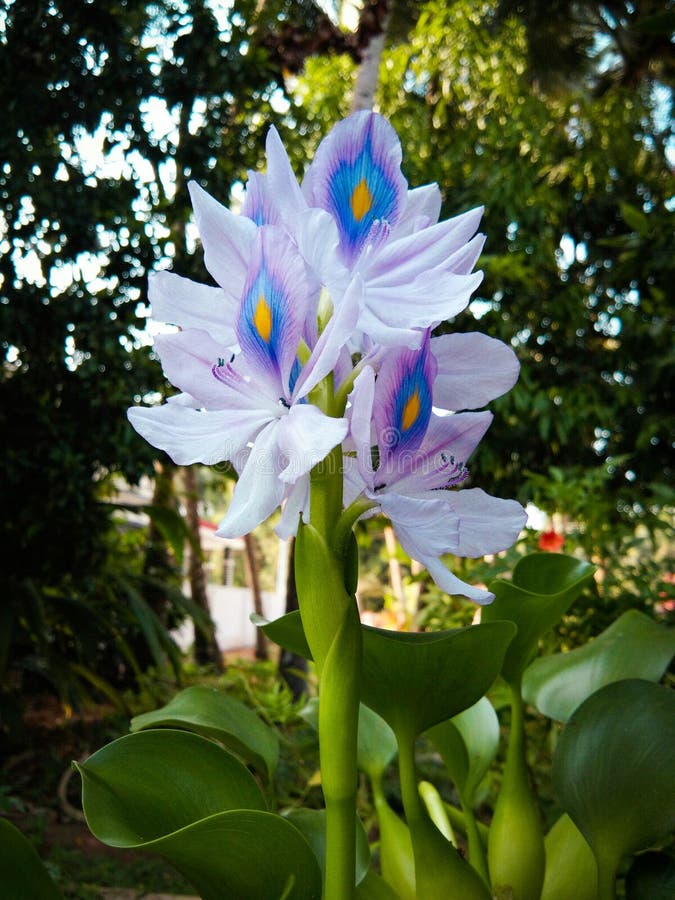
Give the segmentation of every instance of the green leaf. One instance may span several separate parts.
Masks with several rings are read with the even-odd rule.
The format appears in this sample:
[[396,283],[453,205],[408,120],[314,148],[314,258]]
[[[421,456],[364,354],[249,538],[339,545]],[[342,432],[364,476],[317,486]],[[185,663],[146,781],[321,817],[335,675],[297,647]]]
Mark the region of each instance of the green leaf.
[[83,778],[83,806],[90,830],[101,842],[117,847],[150,850],[163,856],[191,881],[204,900],[220,900],[226,895],[248,900],[288,898],[319,900],[321,893],[321,872],[307,841],[291,823],[265,811],[265,801],[253,776],[236,758],[214,742],[188,732],[164,729],[138,732],[121,738],[105,747],[77,767]]
[[665,853],[657,852],[648,852],[637,857],[633,863],[626,877],[626,900],[671,900],[675,895],[675,859]]
[[567,814],[563,814],[552,827],[546,836],[545,841],[546,864],[544,882],[540,900],[597,900],[597,865],[592,850],[579,830]]
[[378,819],[380,838],[379,846],[380,864],[382,876],[402,900],[416,900],[416,892],[415,867],[411,835],[407,824],[403,822],[387,802],[379,782],[374,782],[373,787],[374,801]]
[[371,869],[357,887],[355,893],[356,900],[403,900],[384,879]]
[[447,632],[425,633],[400,633],[364,627],[364,651],[362,696],[363,702],[385,719],[397,734],[401,730],[416,735],[472,706],[484,695],[499,673],[506,650],[516,631],[511,622],[493,622]]
[[290,652],[309,660],[313,658],[306,639],[299,611],[295,610],[270,622],[258,615],[251,615],[251,622],[261,628],[269,639]]
[[647,848],[671,833],[675,826],[675,775],[672,763],[672,754],[675,743],[675,696],[670,689],[641,680],[625,680],[608,685],[589,697],[572,715],[559,740],[553,763],[553,781],[562,806],[583,834],[595,853],[601,883],[613,878],[619,863],[624,856]]
[[[506,650],[516,631],[512,623],[501,621],[444,632],[400,633],[363,626],[362,700],[396,731],[401,726],[418,734],[473,705],[484,695],[499,673]],[[304,637],[299,613],[293,612],[262,626],[267,636],[287,649],[309,658],[309,648]]]
[[658,624],[637,610],[629,610],[591,642],[568,653],[553,655],[536,660],[525,672],[523,680],[523,697],[544,715],[565,722],[585,699],[605,685],[624,679],[640,679],[657,682],[662,678],[675,652],[675,631]]
[[[292,823],[303,835],[312,849],[323,874],[325,875],[326,847],[326,812],[322,809],[300,809],[291,810],[284,814],[284,818]],[[368,838],[362,823],[357,816],[356,841],[356,861],[355,884],[359,884],[366,876],[370,863],[370,850],[368,842]]]
[[55,885],[32,844],[28,840],[18,829],[5,819],[0,816],[0,885],[2,885],[2,896],[11,900],[63,900],[62,895]]
[[321,871],[312,851],[303,835],[291,824],[278,815],[254,810],[234,810],[214,815],[156,841],[144,844],[143,848],[161,854],[192,883],[202,900],[221,900],[225,897],[250,900],[320,900],[322,887]]
[[102,748],[84,762],[74,764],[83,778],[83,807],[90,829],[105,844],[120,847],[137,847],[212,815],[230,809],[265,809],[265,800],[254,778],[241,762],[217,744],[191,733],[166,729],[145,731],[125,736]]
[[272,777],[278,761],[279,745],[277,736],[253,711],[221,690],[204,686],[192,686],[180,692],[160,709],[137,716],[131,721],[131,732],[137,732],[150,728],[166,727],[183,729],[218,741],[268,777]]
[[488,698],[482,697],[476,704],[452,718],[433,727],[427,734],[440,754],[451,778],[460,792],[465,803],[473,805],[475,792],[497,754],[500,734],[498,717]]
[[511,683],[518,682],[524,670],[536,653],[539,640],[564,614],[584,587],[593,577],[594,567],[585,562],[563,554],[545,553],[535,553],[521,559],[513,569],[512,581],[495,580],[488,586],[495,594],[495,601],[482,609],[482,622],[486,623],[498,620],[508,620],[516,624],[518,632],[507,650],[502,671],[505,679]]

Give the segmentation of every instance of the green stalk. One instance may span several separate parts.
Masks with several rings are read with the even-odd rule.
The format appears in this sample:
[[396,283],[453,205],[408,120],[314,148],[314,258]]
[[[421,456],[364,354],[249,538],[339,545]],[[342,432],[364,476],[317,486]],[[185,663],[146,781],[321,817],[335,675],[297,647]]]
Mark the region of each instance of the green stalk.
[[399,772],[403,804],[412,839],[415,863],[416,893],[419,900],[432,900],[442,897],[446,900],[490,900],[490,894],[477,872],[462,858],[454,847],[445,839],[427,816],[419,796],[415,771],[414,750],[415,736],[400,730],[397,734],[399,753]]
[[617,862],[613,858],[600,855],[596,855],[598,875],[597,900],[616,900],[616,880]]
[[460,799],[464,814],[464,821],[468,845],[469,861],[472,866],[478,873],[488,887],[490,884],[484,845],[479,833],[477,823],[473,809],[470,803],[465,802],[464,798],[460,796]]
[[530,788],[525,751],[524,706],[519,681],[509,684],[511,697],[511,721],[507,756],[502,785],[489,833],[488,856],[490,877],[495,892],[511,890],[514,900],[539,900],[543,883],[545,864],[545,852],[538,804]]
[[355,599],[346,591],[343,561],[335,553],[335,530],[342,511],[342,454],[339,446],[312,471],[310,479],[310,525],[300,525],[296,542],[296,579],[300,611],[306,636],[315,661],[319,680],[319,742],[322,784],[326,809],[326,861],[323,900],[352,900],[355,888],[357,759],[357,743],[361,661],[361,628]]

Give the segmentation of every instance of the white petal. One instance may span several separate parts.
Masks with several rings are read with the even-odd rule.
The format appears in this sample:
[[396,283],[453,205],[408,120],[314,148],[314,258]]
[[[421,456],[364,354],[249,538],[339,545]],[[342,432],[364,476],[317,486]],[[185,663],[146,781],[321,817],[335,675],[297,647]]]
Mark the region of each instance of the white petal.
[[267,168],[266,175],[266,188],[276,203],[284,219],[289,221],[306,209],[307,205],[291,166],[283,144],[276,129],[272,125],[268,132],[266,143]]
[[358,274],[353,280],[334,311],[332,316],[319,338],[313,351],[299,378],[295,393],[297,398],[303,398],[333,370],[344,346],[349,342],[355,329],[362,308],[363,292],[363,284]]
[[309,510],[309,476],[303,476],[293,486],[283,506],[281,518],[274,532],[284,540],[296,535],[301,513],[306,521]]
[[438,222],[441,210],[442,200],[438,184],[432,183],[408,191],[404,210],[401,218],[391,233],[391,239],[394,240],[418,230],[422,227],[427,227]]
[[281,461],[277,443],[279,419],[267,425],[259,435],[252,448],[235,487],[232,500],[226,514],[219,524],[216,534],[222,537],[238,537],[249,533],[272,514],[282,501],[286,487],[279,477]]
[[374,443],[372,432],[373,428],[373,407],[375,388],[375,372],[370,366],[365,366],[355,380],[353,390],[349,396],[350,408],[350,436],[356,449],[358,466],[361,477],[369,487],[373,488],[373,469],[371,457],[371,447]]
[[438,371],[434,386],[434,405],[450,410],[477,409],[510,390],[517,381],[520,367],[517,357],[511,348],[500,341],[479,333],[441,335],[431,340],[432,351],[438,362]]
[[[243,398],[228,386],[221,383],[212,373],[212,367],[218,363],[219,356],[226,351],[203,330],[191,329],[171,334],[154,336],[154,346],[161,359],[164,375],[172,384],[198,401],[198,406],[213,409],[252,407],[251,401]],[[260,407],[265,406],[261,399]]]
[[221,287],[236,297],[240,296],[245,283],[252,244],[257,228],[254,222],[244,216],[236,216],[202,189],[196,182],[192,181],[188,185],[193,206],[195,218],[202,242],[206,268]]
[[200,284],[167,271],[152,272],[149,277],[149,299],[152,305],[152,315],[155,320],[169,323],[184,328],[196,328],[206,330],[214,340],[221,343],[221,353],[224,348],[234,347],[237,343],[234,331],[234,324],[237,302],[226,294],[222,288]]
[[329,452],[343,440],[347,433],[348,424],[345,418],[338,419],[327,416],[317,408],[308,404],[299,404],[292,407],[287,415],[280,420],[278,439],[278,447],[281,456],[285,458],[286,464],[279,473],[282,481],[292,483],[308,472],[318,463],[326,457]]
[[289,225],[302,255],[318,279],[336,298],[342,294],[348,284],[350,276],[348,270],[341,261],[338,254],[339,238],[337,226],[331,215],[324,210],[313,208],[300,213]]
[[228,410],[202,411],[174,404],[152,407],[135,407],[128,410],[127,416],[136,431],[153,446],[163,450],[179,465],[187,465],[197,462],[210,465],[233,458],[269,419],[262,417],[259,411]]
[[527,520],[527,513],[517,501],[492,497],[480,489],[474,488],[450,493],[453,511],[460,519],[459,542],[456,551],[460,556],[474,558],[499,552],[508,548],[515,542]]
[[494,599],[494,594],[486,590],[468,584],[460,579],[451,572],[442,561],[437,558],[418,559],[427,569],[433,580],[441,589],[449,594],[464,596],[477,603],[483,605],[491,603]]

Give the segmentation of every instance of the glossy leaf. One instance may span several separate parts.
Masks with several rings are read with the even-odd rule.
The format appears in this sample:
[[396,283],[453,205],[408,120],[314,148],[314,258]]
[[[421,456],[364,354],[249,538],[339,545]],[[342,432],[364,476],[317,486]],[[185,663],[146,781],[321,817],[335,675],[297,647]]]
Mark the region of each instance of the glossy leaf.
[[192,823],[228,809],[265,809],[265,800],[254,778],[241,762],[215,743],[191,733],[166,729],[145,731],[123,737],[102,748],[84,762],[74,764],[83,778],[83,806],[90,829],[102,842],[119,847],[137,846],[183,828]]
[[547,553],[535,553],[521,559],[514,568],[511,581],[497,579],[488,586],[495,594],[495,601],[482,609],[482,622],[486,623],[498,620],[509,620],[516,624],[518,631],[506,653],[502,673],[508,682],[517,682],[537,651],[538,641],[564,614],[585,586],[591,581],[595,568],[588,563],[563,554]]
[[[499,673],[506,649],[517,631],[511,622],[497,621],[447,632],[407,633],[394,632],[363,626],[362,701],[381,716],[396,731],[400,725],[408,732],[412,729],[417,734],[473,705],[485,694]],[[309,658],[309,649],[303,633],[300,615],[295,611],[262,626],[268,637],[287,649]]]
[[618,680],[635,678],[657,682],[661,679],[675,653],[675,630],[659,625],[638,610],[628,610],[593,641],[568,653],[561,653],[535,660],[526,670],[523,680],[523,697],[544,715],[564,722],[584,700],[602,687]]
[[[326,838],[326,814],[324,809],[308,809],[300,808],[288,811],[283,817],[294,825],[303,835],[312,849],[322,872],[325,876]],[[366,876],[370,863],[370,851],[367,835],[361,821],[357,817],[356,840],[356,861],[355,884],[359,884]]]
[[545,841],[546,867],[541,900],[597,900],[597,865],[592,851],[586,840],[569,816],[564,813],[554,824],[546,836]]
[[251,621],[260,628],[270,640],[292,653],[309,660],[313,659],[303,628],[300,612],[297,610],[286,614],[270,622],[259,615],[251,615]]
[[440,754],[451,778],[457,787],[466,803],[472,804],[476,790],[497,754],[500,734],[498,717],[488,698],[482,697],[477,703],[450,719],[435,726],[428,731],[428,736]]
[[279,748],[277,735],[250,709],[221,690],[204,686],[192,686],[180,692],[160,709],[137,716],[131,721],[131,732],[137,732],[150,728],[168,727],[184,729],[218,741],[268,777],[272,776],[278,760]]
[[362,700],[384,718],[397,734],[402,730],[409,734],[418,734],[472,706],[485,694],[499,673],[506,650],[516,631],[511,622],[494,622],[489,624],[472,626],[454,631],[430,633],[399,633],[364,627],[364,648]]
[[291,823],[264,810],[265,801],[254,778],[237,758],[213,742],[192,733],[167,729],[143,731],[122,738],[103,748],[82,764],[75,764],[83,777],[83,806],[90,830],[101,842],[117,847],[151,850],[165,857],[192,882],[204,900],[220,900],[226,894],[244,900],[277,899],[281,896],[303,900],[319,900],[321,893],[321,872],[307,841]]
[[0,817],[0,895],[13,900],[63,900],[62,895],[52,880],[34,847],[26,837],[6,819]]
[[612,878],[622,857],[645,849],[670,834],[675,827],[675,770],[672,763],[672,755],[675,744],[675,694],[665,687],[640,680],[625,680],[608,685],[594,694],[577,709],[568,722],[558,743],[554,759],[553,779],[561,804],[591,845],[598,862],[601,883]]

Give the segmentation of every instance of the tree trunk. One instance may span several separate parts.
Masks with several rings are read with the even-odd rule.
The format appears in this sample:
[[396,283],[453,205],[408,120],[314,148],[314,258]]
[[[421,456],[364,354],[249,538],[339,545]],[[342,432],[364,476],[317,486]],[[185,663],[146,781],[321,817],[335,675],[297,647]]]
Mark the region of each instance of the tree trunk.
[[387,29],[391,16],[391,10],[393,5],[393,1],[383,6],[386,13],[381,26],[382,30],[370,38],[363,51],[360,64],[357,73],[352,100],[351,109],[352,113],[363,110],[372,110],[379,81],[379,70],[387,33]]
[[[251,590],[254,610],[257,615],[264,616],[263,604],[258,575],[258,566],[256,542],[252,534],[248,534],[244,536],[245,546],[245,558],[246,579]],[[255,654],[257,660],[268,660],[267,638],[259,626],[256,630],[256,649]]]
[[194,621],[194,652],[195,662],[199,665],[213,665],[218,672],[223,670],[222,655],[216,641],[215,628],[212,620],[207,596],[205,575],[199,533],[198,490],[195,469],[191,466],[183,468],[188,526],[193,536],[189,551],[189,577],[191,597],[194,603],[204,610],[210,622],[210,629],[206,632]]

